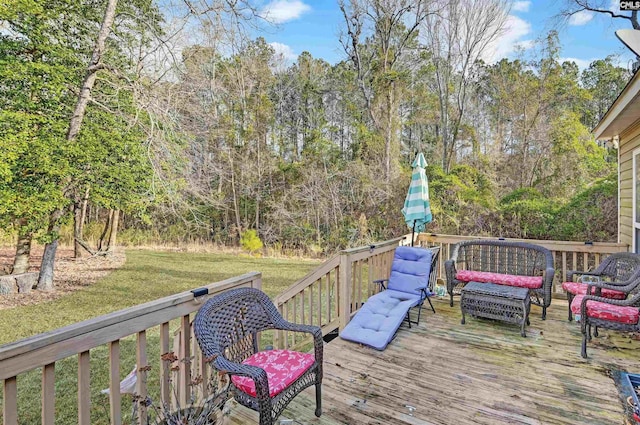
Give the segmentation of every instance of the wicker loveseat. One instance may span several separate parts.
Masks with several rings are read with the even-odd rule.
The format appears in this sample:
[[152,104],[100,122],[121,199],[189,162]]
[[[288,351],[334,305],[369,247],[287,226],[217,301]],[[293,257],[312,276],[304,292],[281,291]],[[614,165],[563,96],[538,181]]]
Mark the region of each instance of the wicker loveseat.
[[552,281],[554,276],[553,257],[550,251],[543,247],[529,243],[498,240],[470,240],[457,243],[453,248],[449,259],[445,263],[445,267],[447,282],[447,290],[450,296],[450,305],[453,306],[453,295],[460,295],[462,289],[467,283],[472,281],[498,284],[528,288],[530,290],[532,303],[542,307],[542,319],[546,319],[546,308],[550,305]]

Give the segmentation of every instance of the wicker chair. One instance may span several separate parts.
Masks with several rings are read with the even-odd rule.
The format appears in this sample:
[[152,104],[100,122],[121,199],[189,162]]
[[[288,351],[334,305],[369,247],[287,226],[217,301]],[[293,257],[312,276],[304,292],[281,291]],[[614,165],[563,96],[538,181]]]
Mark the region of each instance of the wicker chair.
[[[480,239],[458,242],[452,249],[450,259],[445,262],[445,267],[447,282],[447,290],[450,296],[450,306],[453,307],[453,295],[460,295],[463,287],[470,281],[476,281],[509,284],[489,279],[479,280],[473,276],[470,280],[463,279],[459,271],[472,276],[482,274],[503,280],[527,280],[526,287],[530,289],[531,302],[542,307],[542,319],[546,319],[546,310],[551,302],[551,291],[552,283],[555,272],[553,266],[553,256],[549,250],[541,246],[528,243],[499,240]],[[536,280],[535,285],[528,281]]]
[[586,349],[587,341],[591,341],[591,327],[595,326],[594,336],[598,336],[598,328],[602,328],[620,331],[632,332],[636,332],[640,331],[640,293],[638,293],[640,286],[639,282],[635,284],[635,289],[630,293],[634,294],[631,298],[624,300],[618,300],[590,295],[579,295],[575,297],[572,303],[572,308],[574,313],[580,312],[581,331],[583,336],[581,350],[581,356],[587,359],[587,353]]
[[434,292],[437,279],[438,264],[440,251],[440,247],[434,247],[428,247],[427,249],[431,250],[433,254],[432,255],[431,269],[430,271],[428,289],[429,294],[427,294],[427,300],[433,312],[435,313],[434,307],[429,297],[434,295]]
[[[227,291],[208,300],[198,312],[194,320],[194,333],[203,353],[215,369],[229,374],[231,378],[231,388],[235,399],[241,404],[259,412],[260,425],[272,425],[291,400],[304,389],[315,384],[316,390],[316,416],[321,416],[321,385],[323,374],[323,344],[321,328],[314,326],[294,324],[284,320],[266,294],[257,289],[247,288],[239,288]],[[314,341],[314,355],[286,350],[276,350],[258,351],[257,333],[272,329],[310,333]]]
[[[634,253],[622,252],[612,254],[604,259],[595,270],[589,272],[585,271],[569,271],[567,275],[567,281],[562,284],[563,289],[566,290],[568,303],[568,320],[572,321],[572,312],[571,305],[575,296],[588,294],[587,289],[589,285],[593,285],[595,291],[594,295],[612,299],[625,299],[630,291],[635,287],[634,282],[640,275],[640,255]],[[579,276],[580,282],[574,282],[576,276]],[[599,281],[605,281],[603,285],[599,285]]]

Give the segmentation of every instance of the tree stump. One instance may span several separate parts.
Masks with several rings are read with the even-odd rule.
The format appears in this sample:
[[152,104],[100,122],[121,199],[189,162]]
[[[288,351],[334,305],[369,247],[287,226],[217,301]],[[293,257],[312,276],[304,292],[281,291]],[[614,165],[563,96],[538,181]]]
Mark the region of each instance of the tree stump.
[[6,275],[4,276],[0,276],[0,295],[4,295],[8,294],[15,293],[17,288],[16,280],[14,275]]
[[38,281],[39,273],[37,272],[30,272],[26,273],[12,275],[15,279],[18,290],[18,293],[30,293],[33,288],[37,285]]

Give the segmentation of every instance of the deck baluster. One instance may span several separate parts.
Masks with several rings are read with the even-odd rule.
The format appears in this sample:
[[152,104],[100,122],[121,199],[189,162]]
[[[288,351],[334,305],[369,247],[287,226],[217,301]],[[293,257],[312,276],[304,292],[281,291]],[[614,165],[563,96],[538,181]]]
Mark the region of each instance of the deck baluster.
[[142,331],[137,333],[137,343],[136,358],[137,364],[136,395],[139,397],[137,409],[138,409],[138,425],[147,425],[147,406],[146,402],[147,392],[147,367],[148,363],[147,354],[147,345],[146,332]]
[[109,386],[110,416],[111,425],[122,425],[121,408],[120,379],[120,349],[119,340],[114,340],[109,345],[109,361],[110,369]]
[[189,315],[185,315],[181,319],[180,331],[181,335],[180,341],[179,370],[179,380],[178,384],[179,394],[179,400],[180,406],[188,406],[190,399],[190,384],[191,380],[190,373],[191,363],[190,342],[191,328]]
[[43,425],[54,425],[55,421],[55,363],[51,363],[43,367],[42,374],[42,390],[41,388],[42,396],[41,395],[42,406],[41,413]]
[[90,351],[84,351],[78,355],[78,425],[89,425],[90,423],[90,364]]
[[18,425],[17,404],[17,377],[11,377],[4,380],[4,386],[3,384],[4,393],[3,416],[3,425]]
[[[171,375],[170,370],[171,366],[171,362],[167,360],[160,360],[160,394],[161,402],[166,406],[170,405],[171,400],[170,379]],[[169,322],[165,322],[160,325],[160,349],[161,355],[169,353],[170,349],[170,334]]]

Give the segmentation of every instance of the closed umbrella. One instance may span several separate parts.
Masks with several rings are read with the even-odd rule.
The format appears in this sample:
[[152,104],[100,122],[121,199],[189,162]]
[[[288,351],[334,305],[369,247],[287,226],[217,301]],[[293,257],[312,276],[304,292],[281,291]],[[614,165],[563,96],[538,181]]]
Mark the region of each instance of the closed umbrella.
[[414,235],[416,231],[420,232],[424,230],[426,224],[432,221],[432,217],[429,200],[428,187],[428,182],[425,171],[425,168],[427,164],[423,154],[419,153],[412,164],[413,169],[411,181],[402,211],[408,227],[412,229],[412,245],[413,247]]

